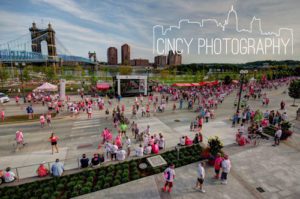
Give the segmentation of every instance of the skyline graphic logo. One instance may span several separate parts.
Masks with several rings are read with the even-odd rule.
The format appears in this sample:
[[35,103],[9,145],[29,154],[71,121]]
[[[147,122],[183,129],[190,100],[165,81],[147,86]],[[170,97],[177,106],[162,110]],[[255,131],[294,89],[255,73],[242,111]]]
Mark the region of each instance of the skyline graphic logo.
[[212,55],[283,55],[294,54],[294,32],[292,28],[279,28],[277,32],[269,32],[263,31],[262,26],[261,19],[254,16],[251,21],[249,29],[241,29],[239,26],[239,19],[236,11],[232,5],[223,24],[215,19],[202,19],[201,22],[185,19],[179,20],[178,25],[175,25],[167,27],[160,25],[153,26],[153,54],[163,55],[168,54],[169,50],[179,54]]

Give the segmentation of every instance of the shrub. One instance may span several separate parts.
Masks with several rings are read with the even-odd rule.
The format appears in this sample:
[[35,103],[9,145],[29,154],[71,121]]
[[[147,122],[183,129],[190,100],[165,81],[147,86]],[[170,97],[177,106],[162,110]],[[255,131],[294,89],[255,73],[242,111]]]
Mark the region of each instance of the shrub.
[[54,190],[50,187],[47,187],[43,189],[43,192],[46,193],[50,193]]
[[40,196],[43,192],[43,190],[41,189],[38,189],[34,190],[34,195],[36,196]]
[[121,183],[119,179],[115,179],[117,180],[114,180],[113,185],[114,186],[120,185]]
[[69,189],[75,186],[75,182],[73,181],[69,182],[67,185],[68,189]]
[[57,190],[61,191],[65,188],[64,184],[58,184],[57,186]]
[[102,189],[102,186],[101,186],[97,184],[97,185],[94,186],[93,191],[97,191]]
[[129,167],[128,163],[124,163],[122,166],[123,171],[124,170],[129,168]]
[[45,193],[41,196],[41,199],[49,199],[49,194]]
[[127,176],[125,177],[123,177],[121,181],[122,181],[122,183],[130,182],[129,181],[129,177]]
[[110,184],[106,182],[103,187],[104,188],[109,188],[110,186]]
[[57,198],[60,194],[60,192],[56,191],[53,193],[53,197],[54,196]]
[[134,175],[130,178],[133,180],[139,179],[139,175],[137,174]]
[[93,185],[93,183],[91,182],[87,182],[86,181],[85,186],[90,187],[94,186]]
[[79,196],[79,191],[75,191],[71,192],[71,197],[74,197]]
[[220,152],[223,147],[223,144],[219,138],[220,137],[215,136],[214,138],[209,138],[208,143],[210,151],[210,152],[213,156],[217,156],[215,155]]
[[110,182],[112,181],[112,177],[109,176],[105,178],[105,182],[111,183]]
[[86,194],[90,192],[91,192],[91,187],[87,186],[86,186],[82,188],[80,192],[82,194]]
[[135,162],[131,162],[130,165],[131,168],[136,168],[137,167],[137,163]]
[[115,166],[116,171],[117,170],[121,170],[122,168],[123,167],[119,164]]
[[109,172],[113,172],[115,169],[114,165],[111,165],[107,167],[107,171]]

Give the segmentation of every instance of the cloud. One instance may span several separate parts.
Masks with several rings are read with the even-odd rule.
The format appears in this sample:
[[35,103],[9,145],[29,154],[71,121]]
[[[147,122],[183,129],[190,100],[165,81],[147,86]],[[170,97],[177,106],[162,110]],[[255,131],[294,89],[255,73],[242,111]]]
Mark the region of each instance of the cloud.
[[[279,55],[273,59],[296,59],[300,51],[300,25],[298,21],[300,15],[298,11],[300,4],[300,0],[254,0],[250,1],[236,0],[166,0],[162,1],[156,0],[128,0],[124,1],[106,0],[97,1],[89,0],[80,1],[74,0],[27,0],[32,3],[25,2],[17,3],[11,0],[9,3],[4,1],[0,6],[0,13],[2,17],[0,19],[0,39],[1,43],[14,39],[28,32],[28,28],[34,20],[39,22],[41,18],[51,22],[57,34],[57,36],[63,45],[76,55],[86,56],[88,51],[97,51],[97,56],[106,62],[106,50],[108,46],[113,46],[117,47],[120,53],[120,46],[124,43],[128,43],[131,47],[132,57],[144,57],[153,60],[152,47],[152,27],[155,25],[176,25],[180,19],[187,18],[193,20],[200,21],[204,18],[213,18],[224,22],[229,9],[233,4],[238,13],[241,28],[249,28],[249,23],[254,15],[262,19],[262,24],[265,31],[275,31],[282,27],[289,27],[294,29],[295,41],[295,51],[293,56],[280,57]],[[221,56],[217,60],[229,62],[244,62],[257,59],[271,58],[266,56],[247,57],[243,56]],[[216,57],[207,57],[201,58],[197,56],[191,56],[183,55],[183,59],[185,63],[194,62],[216,62]],[[206,31],[215,34],[214,29],[209,27]],[[186,34],[194,34],[195,30],[186,30]],[[27,4],[22,9],[18,9],[21,3]],[[218,33],[217,36],[222,37],[223,33]]]

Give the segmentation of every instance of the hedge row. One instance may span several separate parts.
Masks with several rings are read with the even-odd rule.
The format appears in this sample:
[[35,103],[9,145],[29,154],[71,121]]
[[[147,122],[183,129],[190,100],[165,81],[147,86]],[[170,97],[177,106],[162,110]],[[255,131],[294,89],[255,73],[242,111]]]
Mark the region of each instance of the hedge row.
[[[115,186],[134,180],[162,172],[166,169],[166,165],[161,167],[153,168],[149,165],[145,158],[138,159],[98,168],[85,170],[79,173],[55,178],[55,177],[47,180],[39,181],[12,187],[5,187],[0,190],[0,199],[21,199],[25,198],[32,199],[65,199],[100,190]],[[199,145],[194,145],[180,149],[179,161],[177,158],[177,151],[168,151],[160,155],[169,163],[174,163],[176,167],[182,166],[204,159],[201,157],[202,149]],[[147,168],[142,170],[138,167],[141,162],[147,164]]]

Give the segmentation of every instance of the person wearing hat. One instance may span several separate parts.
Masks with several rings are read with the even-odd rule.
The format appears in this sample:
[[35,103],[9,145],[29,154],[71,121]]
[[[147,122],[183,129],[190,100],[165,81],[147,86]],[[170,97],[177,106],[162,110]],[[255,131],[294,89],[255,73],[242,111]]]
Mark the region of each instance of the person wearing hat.
[[44,166],[45,162],[46,161],[43,161],[38,168],[36,172],[37,172],[39,178],[40,177],[44,177],[48,175],[49,174],[49,170]]
[[221,164],[222,169],[221,178],[221,183],[223,184],[227,184],[227,176],[230,171],[231,167],[231,163],[228,157],[228,155],[224,155],[224,159]]

